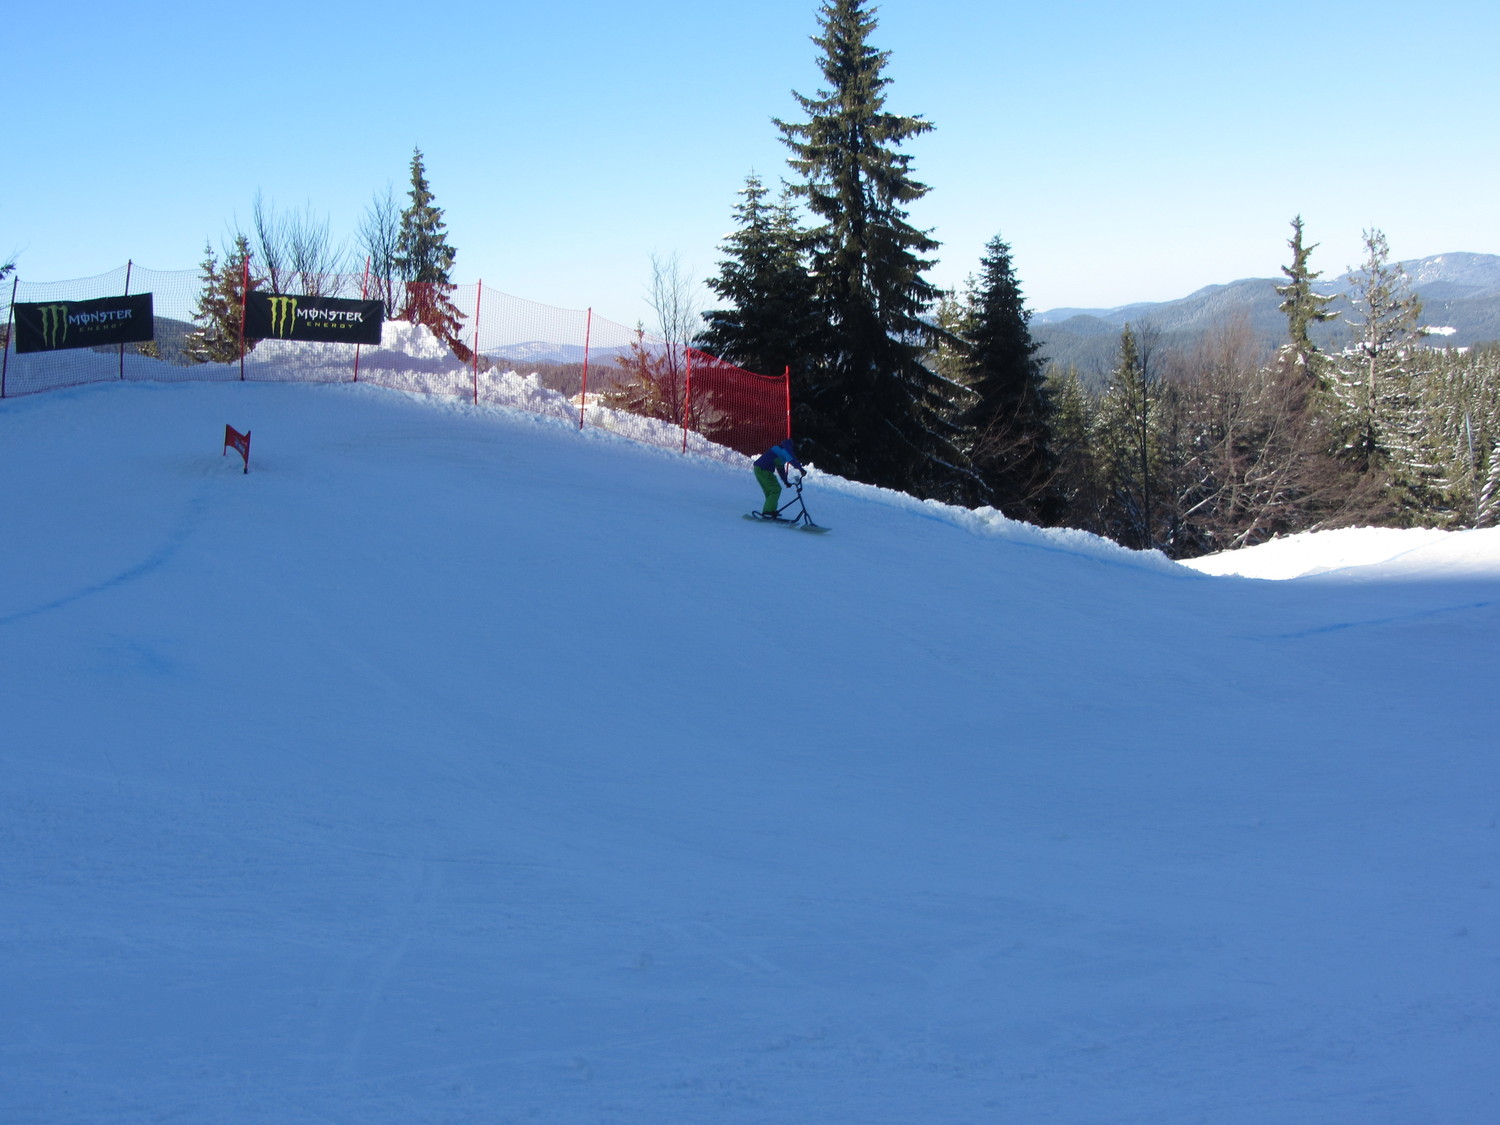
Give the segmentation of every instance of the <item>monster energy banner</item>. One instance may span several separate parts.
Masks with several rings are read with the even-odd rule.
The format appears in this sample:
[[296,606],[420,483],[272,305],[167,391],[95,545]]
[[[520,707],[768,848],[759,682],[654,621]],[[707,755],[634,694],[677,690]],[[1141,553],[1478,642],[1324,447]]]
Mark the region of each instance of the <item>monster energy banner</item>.
[[151,341],[154,335],[152,293],[80,301],[65,301],[28,303],[18,302],[14,305],[16,352],[24,353]]
[[383,302],[323,297],[276,295],[260,292],[250,292],[246,299],[245,336],[250,339],[277,339],[377,345],[381,342],[381,328],[384,312]]

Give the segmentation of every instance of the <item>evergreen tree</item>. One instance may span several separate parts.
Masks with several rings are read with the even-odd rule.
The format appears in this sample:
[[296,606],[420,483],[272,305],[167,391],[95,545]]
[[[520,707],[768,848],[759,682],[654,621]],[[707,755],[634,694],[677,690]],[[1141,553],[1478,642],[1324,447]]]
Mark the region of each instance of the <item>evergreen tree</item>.
[[410,167],[410,203],[401,215],[396,260],[404,280],[424,284],[452,285],[450,273],[456,258],[456,251],[447,244],[443,211],[433,203],[434,197],[426,178],[423,155],[419,149],[414,149]]
[[970,464],[982,486],[983,499],[1010,517],[1048,523],[1057,513],[1046,491],[1053,467],[1049,447],[1047,412],[1042,383],[1043,365],[1029,328],[1030,316],[1012,266],[1010,246],[997,235],[988,243],[977,283],[972,289],[962,333],[968,343],[968,378],[964,381],[976,398],[959,419]]
[[1099,411],[1095,437],[1107,504],[1104,533],[1122,544],[1142,550],[1156,546],[1154,505],[1160,508],[1160,497],[1153,499],[1153,491],[1159,489],[1162,472],[1162,453],[1159,429],[1158,388],[1148,379],[1135,331],[1127,324],[1122,332],[1118,357]]
[[921,117],[890,114],[885,109],[887,54],[868,43],[876,22],[866,0],[825,0],[820,10],[820,69],[828,85],[815,97],[795,96],[808,121],[801,123],[776,122],[792,154],[788,163],[802,179],[793,186],[818,224],[808,233],[818,312],[824,333],[793,411],[802,452],[832,471],[882,485],[931,493],[950,489],[957,472],[956,430],[944,415],[958,389],[923,363],[933,348],[938,329],[923,316],[940,294],[922,275],[938,243],[908,222],[906,208],[929,190],[910,176],[910,157],[896,151],[901,144],[932,129]]
[[737,229],[723,241],[726,254],[717,276],[707,282],[708,287],[731,307],[703,313],[706,326],[697,339],[697,345],[711,354],[749,370],[774,377],[789,369],[800,384],[807,367],[807,355],[815,349],[816,325],[813,290],[800,230],[788,190],[777,203],[767,203],[768,190],[754,173],[749,174],[735,210]]
[[[946,291],[940,294],[933,312],[933,321],[940,331],[927,358],[927,365],[943,378],[967,391],[973,376],[969,342],[962,335],[969,323],[976,280],[971,276],[966,280],[963,292]],[[956,425],[959,417],[977,401],[971,392],[949,403],[950,416]]]
[[1054,365],[1047,375],[1047,400],[1050,405],[1049,433],[1050,443],[1049,456],[1055,467],[1051,493],[1058,508],[1054,522],[1102,534],[1105,526],[1102,474],[1095,454],[1096,408],[1093,397],[1085,390],[1076,365],[1063,370]]
[[1288,279],[1287,285],[1276,287],[1276,291],[1283,299],[1278,309],[1287,316],[1290,343],[1288,358],[1305,377],[1314,380],[1319,379],[1321,354],[1310,338],[1310,326],[1332,319],[1335,314],[1326,307],[1337,298],[1333,295],[1321,295],[1314,292],[1313,283],[1322,273],[1311,270],[1307,260],[1315,246],[1303,246],[1303,221],[1300,215],[1292,221],[1293,237],[1288,243],[1293,255],[1291,264],[1281,268]]
[[434,197],[426,178],[423,156],[415,147],[410,167],[409,206],[402,212],[396,250],[396,266],[406,284],[406,302],[400,317],[425,325],[466,363],[472,354],[460,339],[462,315],[452,302],[450,295],[454,288],[450,275],[457,253],[448,243],[442,209],[433,204]]
[[[200,265],[202,287],[193,317],[199,327],[187,335],[183,353],[191,363],[233,363],[252,350],[256,341],[242,340],[242,331],[246,273],[251,254],[247,236],[238,233],[221,266],[210,242],[205,247],[205,258]],[[254,292],[265,280],[251,272],[249,289]]]

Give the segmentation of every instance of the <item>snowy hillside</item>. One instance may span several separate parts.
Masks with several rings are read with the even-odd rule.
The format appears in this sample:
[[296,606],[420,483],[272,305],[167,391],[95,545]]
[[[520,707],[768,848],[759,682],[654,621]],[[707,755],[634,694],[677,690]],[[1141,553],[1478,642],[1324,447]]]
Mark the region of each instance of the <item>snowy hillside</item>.
[[[806,536],[738,519],[759,494],[742,467],[663,452],[555,421],[352,386],[120,384],[0,401],[0,1122],[21,1123],[724,1125],[1484,1123],[1500,1104],[1500,763],[1495,732],[1500,543],[1478,532],[1434,570],[1418,565],[1437,540],[1380,569],[1287,560],[1282,583],[1212,576],[1074,533],[1051,533],[812,475],[807,503],[832,535]],[[224,423],[254,431],[251,473],[220,451]]]

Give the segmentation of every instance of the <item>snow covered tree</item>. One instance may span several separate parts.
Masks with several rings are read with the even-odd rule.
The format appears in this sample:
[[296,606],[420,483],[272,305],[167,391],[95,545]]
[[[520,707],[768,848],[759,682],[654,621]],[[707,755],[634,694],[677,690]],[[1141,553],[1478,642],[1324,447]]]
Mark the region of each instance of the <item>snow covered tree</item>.
[[[187,335],[183,353],[191,363],[233,363],[252,350],[256,342],[242,339],[243,311],[247,268],[251,255],[248,237],[239,233],[226,253],[222,266],[210,242],[205,247],[205,258],[200,265],[201,290],[193,318],[199,327]],[[252,272],[249,278],[251,291],[256,290],[265,280]]]
[[1311,270],[1308,261],[1315,246],[1303,246],[1303,221],[1300,215],[1292,220],[1293,236],[1288,243],[1293,255],[1291,265],[1281,267],[1288,279],[1287,284],[1275,289],[1282,299],[1279,309],[1287,316],[1289,341],[1287,358],[1304,377],[1316,381],[1320,375],[1321,354],[1311,340],[1310,333],[1311,326],[1331,319],[1336,315],[1326,307],[1336,299],[1336,295],[1320,295],[1314,291],[1314,283],[1321,273]]
[[817,321],[813,288],[803,244],[804,240],[788,190],[774,203],[768,202],[768,190],[754,173],[749,174],[735,210],[737,229],[724,240],[725,257],[717,275],[707,282],[708,287],[731,307],[704,312],[705,327],[697,338],[697,347],[748,370],[774,377],[789,369],[800,384],[806,370],[808,356],[816,352]]
[[957,389],[923,363],[938,331],[926,315],[940,293],[922,276],[938,243],[909,222],[906,208],[929,190],[910,175],[910,157],[897,149],[933,127],[921,117],[892,114],[885,110],[887,52],[876,50],[868,41],[877,23],[866,0],[824,0],[819,16],[822,33],[813,40],[821,50],[820,69],[828,85],[814,97],[794,95],[808,119],[801,123],[775,122],[792,154],[788,163],[801,179],[792,186],[816,221],[808,236],[822,335],[802,386],[794,388],[794,417],[802,454],[831,470],[869,482],[931,494],[948,490],[957,472],[956,430],[945,415]]
[[1476,497],[1474,527],[1491,527],[1500,522],[1500,440],[1491,444],[1488,454],[1488,470]]
[[1400,264],[1390,262],[1387,238],[1378,228],[1363,232],[1367,258],[1358,271],[1351,270],[1353,315],[1349,321],[1356,334],[1354,345],[1340,357],[1330,380],[1341,432],[1341,454],[1365,470],[1382,468],[1386,460],[1393,426],[1404,426],[1412,404],[1408,374],[1404,364],[1420,337],[1421,304],[1410,288],[1410,282]]
[[1042,364],[1029,327],[1030,318],[1012,264],[1010,246],[997,235],[987,245],[977,281],[970,290],[968,308],[959,332],[967,340],[968,370],[964,382],[975,398],[957,418],[969,462],[981,487],[982,499],[1012,518],[1048,523],[1055,513],[1046,493],[1052,470]]
[[1406,426],[1398,430],[1396,439],[1387,438],[1390,455],[1388,492],[1401,522],[1417,522],[1429,526],[1481,526],[1493,519],[1496,472],[1492,451],[1500,435],[1500,352],[1491,347],[1464,351],[1423,349],[1410,359],[1410,392],[1417,399]]

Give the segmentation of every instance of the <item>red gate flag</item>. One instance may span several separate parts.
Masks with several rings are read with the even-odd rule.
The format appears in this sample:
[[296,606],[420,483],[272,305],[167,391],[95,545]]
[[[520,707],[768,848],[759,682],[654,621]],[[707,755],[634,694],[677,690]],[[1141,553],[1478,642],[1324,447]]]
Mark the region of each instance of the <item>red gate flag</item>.
[[229,425],[226,424],[223,455],[227,455],[228,448],[234,447],[243,457],[245,466],[244,472],[248,474],[248,466],[251,436],[249,430],[242,434]]

